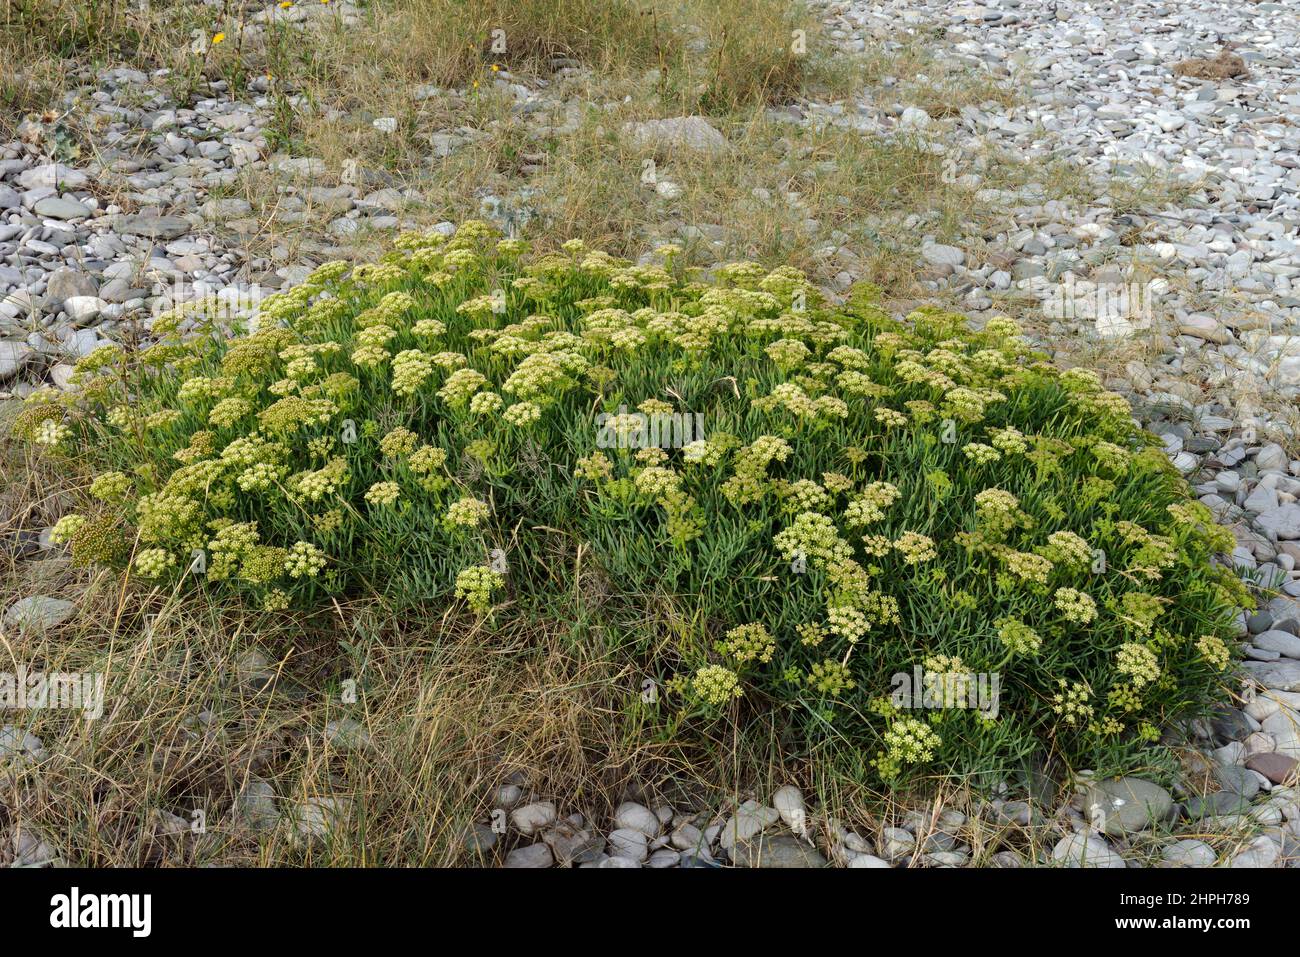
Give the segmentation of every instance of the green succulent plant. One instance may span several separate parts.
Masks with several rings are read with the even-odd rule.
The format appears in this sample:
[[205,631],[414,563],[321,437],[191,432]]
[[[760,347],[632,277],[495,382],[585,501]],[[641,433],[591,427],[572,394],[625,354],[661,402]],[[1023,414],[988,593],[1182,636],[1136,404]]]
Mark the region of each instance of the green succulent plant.
[[[300,286],[262,301],[255,327],[230,335],[199,305],[158,318],[147,349],[103,348],[79,363],[76,392],[36,394],[20,418],[27,437],[95,464],[94,506],[58,524],[78,561],[114,563],[147,586],[195,588],[271,610],[318,607],[334,596],[376,594],[396,603],[452,601],[483,620],[485,642],[502,615],[547,613],[572,601],[625,637],[621,647],[666,693],[650,702],[664,728],[771,713],[808,748],[834,738],[883,778],[1006,768],[1037,754],[1095,767],[1133,764],[1172,723],[1210,708],[1231,665],[1233,613],[1246,599],[1236,578],[1210,561],[1233,544],[1131,417],[1128,405],[1085,369],[1060,370],[1027,346],[1014,321],[996,317],[974,331],[961,315],[925,308],[898,323],[879,308],[869,286],[832,307],[798,270],[737,262],[704,273],[679,267],[677,249],[663,246],[650,266],[620,261],[575,241],[547,255],[471,221],[450,236],[405,234],[377,264],[323,264]],[[599,601],[583,593],[593,568],[606,584]],[[556,560],[558,536],[581,561]]]

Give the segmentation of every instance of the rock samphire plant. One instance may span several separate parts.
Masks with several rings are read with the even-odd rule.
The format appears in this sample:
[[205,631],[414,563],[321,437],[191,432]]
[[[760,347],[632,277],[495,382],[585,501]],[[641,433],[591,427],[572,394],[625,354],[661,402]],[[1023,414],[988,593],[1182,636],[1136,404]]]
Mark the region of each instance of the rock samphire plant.
[[79,362],[75,392],[36,394],[19,417],[22,435],[95,464],[90,507],[57,523],[77,562],[113,564],[148,586],[200,588],[270,610],[315,608],[335,596],[377,595],[398,603],[457,602],[482,620],[484,642],[505,615],[537,614],[568,600],[622,638],[624,652],[664,690],[652,703],[666,724],[775,715],[804,742],[844,743],[885,781],[935,771],[1004,768],[1035,755],[1098,768],[1135,764],[1172,722],[1207,711],[1231,664],[1233,613],[1244,597],[1235,579],[1210,559],[1233,545],[1115,396],[1086,369],[1060,370],[1029,349],[1012,320],[996,317],[974,332],[960,315],[925,308],[897,323],[861,287],[843,307],[830,307],[799,271],[738,262],[703,273],[681,267],[679,249],[662,246],[651,265],[631,265],[573,240],[544,256],[473,221],[451,235],[404,235],[377,264],[319,266],[302,285],[264,300],[254,322],[232,337],[199,307],[155,319],[147,349],[103,348]]

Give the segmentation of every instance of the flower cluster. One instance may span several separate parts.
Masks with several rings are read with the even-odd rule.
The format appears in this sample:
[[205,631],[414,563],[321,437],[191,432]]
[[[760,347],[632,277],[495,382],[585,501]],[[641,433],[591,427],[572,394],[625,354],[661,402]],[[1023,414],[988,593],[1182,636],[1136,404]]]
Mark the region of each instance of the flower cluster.
[[455,583],[455,596],[466,600],[472,610],[481,617],[487,615],[491,608],[491,594],[504,586],[504,578],[488,565],[470,567],[458,572]]
[[756,661],[762,663],[770,662],[776,648],[775,641],[765,627],[760,624],[747,624],[733,628],[727,632],[723,640],[718,643],[718,650],[739,662]]
[[1040,635],[1023,622],[1016,619],[1007,617],[996,621],[998,639],[1004,646],[1010,655],[1029,656],[1036,654],[1041,646],[1042,642]]
[[450,504],[445,516],[445,520],[449,525],[470,528],[476,528],[489,518],[489,507],[486,503],[476,498],[465,496]]
[[942,746],[942,740],[935,730],[927,724],[915,718],[903,716],[895,719],[883,734],[884,749],[878,753],[873,762],[882,777],[887,780],[897,776],[904,766],[932,761],[936,750]]
[[885,518],[885,511],[898,500],[900,493],[898,487],[886,482],[873,482],[864,489],[861,494],[853,499],[846,508],[845,521],[852,527],[862,527]]
[[848,542],[840,537],[835,523],[829,516],[815,512],[803,512],[796,517],[793,523],[775,536],[774,542],[782,557],[788,561],[793,560],[810,561],[817,567],[844,561],[852,557],[852,549]]
[[374,508],[382,508],[394,505],[400,496],[400,486],[395,482],[387,481],[373,483],[365,494],[365,501]]
[[1135,688],[1155,681],[1161,673],[1157,657],[1149,646],[1131,642],[1121,645],[1116,655],[1116,671],[1120,674],[1128,676]]
[[1061,717],[1065,724],[1073,727],[1085,724],[1093,717],[1094,709],[1091,703],[1092,694],[1089,688],[1081,682],[1069,682],[1063,678],[1058,681],[1059,690],[1051,697],[1053,712]]
[[737,698],[741,697],[742,693],[738,676],[732,671],[720,665],[707,665],[697,670],[691,681],[692,690],[704,702],[713,706],[722,706]]
[[303,541],[297,541],[290,547],[284,562],[284,569],[292,578],[315,577],[326,567],[327,560],[322,550],[317,546],[311,543]]
[[932,560],[938,556],[938,552],[934,542],[930,537],[911,531],[905,533],[893,543],[895,548],[903,557],[906,564],[913,565]]
[[1054,605],[1067,621],[1085,625],[1093,621],[1097,613],[1096,605],[1089,595],[1073,588],[1062,588],[1057,590],[1053,598]]
[[854,690],[856,682],[852,679],[850,669],[843,663],[827,659],[813,664],[807,677],[807,684],[819,693],[833,697],[839,696],[842,692]]

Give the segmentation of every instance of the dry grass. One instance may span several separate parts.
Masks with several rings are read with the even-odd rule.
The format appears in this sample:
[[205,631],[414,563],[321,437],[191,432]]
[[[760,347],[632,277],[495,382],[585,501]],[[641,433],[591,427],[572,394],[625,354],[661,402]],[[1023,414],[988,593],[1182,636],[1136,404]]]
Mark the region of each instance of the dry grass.
[[153,29],[160,21],[156,11],[144,9],[129,0],[7,0],[0,14],[0,35],[14,43],[23,42],[32,59],[56,60],[74,57],[97,59],[132,59],[150,56],[173,38],[158,36]]
[[0,136],[14,136],[23,117],[47,110],[73,84],[82,68],[127,65],[149,70],[164,67],[179,68],[177,78],[183,77],[192,58],[188,57],[189,30],[203,28],[206,15],[201,6],[177,0],[156,0],[146,6],[132,0],[5,0],[0,5]]
[[[546,247],[580,235],[617,255],[635,258],[662,240],[684,241],[689,258],[700,263],[739,258],[790,263],[826,282],[842,269],[887,286],[897,295],[916,296],[916,251],[923,232],[953,236],[980,215],[969,189],[945,181],[943,159],[918,137],[871,138],[839,126],[811,129],[794,125],[758,108],[713,118],[731,145],[722,154],[657,155],[652,145],[636,146],[622,132],[624,125],[663,115],[653,91],[627,84],[623,98],[604,109],[561,110],[539,122],[542,131],[534,136],[510,120],[511,99],[495,90],[469,96],[449,92],[422,103],[418,112],[400,114],[401,102],[379,105],[361,115],[400,115],[398,134],[378,135],[365,119],[338,117],[305,124],[301,152],[323,159],[335,182],[349,159],[365,167],[392,170],[398,186],[413,186],[423,199],[403,206],[401,216],[417,224],[482,216],[485,197],[509,210],[519,233]],[[285,245],[320,231],[330,212],[285,218],[282,185],[266,173],[252,173],[229,191],[254,204],[263,243]],[[409,157],[436,130],[452,130],[459,141],[445,158],[421,161]],[[601,91],[574,80],[565,102],[593,103]],[[677,186],[677,194],[667,198],[654,187],[665,180]],[[924,230],[904,223],[916,214],[925,218]],[[353,244],[369,253],[375,244],[360,236]],[[389,163],[393,154],[408,156],[399,163]]]
[[782,101],[813,88],[846,89],[852,80],[852,62],[839,56],[823,34],[818,19],[796,4],[764,0],[719,0],[706,4],[683,2],[653,4],[636,0],[498,0],[469,4],[448,0],[386,0],[367,9],[362,28],[324,31],[318,50],[282,45],[274,34],[264,47],[264,64],[253,59],[249,68],[265,65],[286,77],[301,78],[322,90],[358,92],[396,81],[406,89],[422,83],[463,88],[487,79],[493,66],[528,75],[546,77],[562,66],[580,66],[610,84],[655,69],[660,95],[677,110],[716,112],[756,103]]
[[943,119],[960,115],[965,108],[987,108],[990,104],[1002,108],[1010,107],[1019,101],[1018,89],[1014,81],[1002,80],[986,72],[974,70],[969,67],[931,59],[913,65],[912,69],[920,68],[923,72],[911,72],[897,87],[897,98],[900,103],[918,107],[926,111],[932,118]]
[[[349,162],[421,189],[426,202],[399,210],[413,223],[482,215],[481,199],[495,196],[535,217],[520,231],[546,243],[581,234],[615,252],[635,256],[660,239],[687,240],[699,262],[736,257],[791,262],[826,282],[843,270],[879,283],[901,298],[917,297],[915,254],[921,233],[901,222],[914,211],[928,217],[923,231],[949,236],[974,215],[968,192],[940,182],[941,162],[918,141],[873,139],[842,129],[813,131],[772,118],[767,106],[811,96],[830,100],[892,78],[943,116],[946,109],[1011,95],[985,76],[944,64],[918,44],[851,57],[836,53],[815,14],[778,0],[656,4],[554,0],[468,4],[445,0],[381,0],[365,8],[358,25],[313,12],[312,43],[302,43],[300,29],[280,23],[245,41],[235,12],[209,10],[205,31],[227,30],[228,40],[199,57],[186,54],[172,78],[182,86],[205,74],[243,90],[251,78],[265,77],[275,119],[267,134],[271,149],[324,159],[333,183]],[[258,171],[212,194],[245,197],[254,205],[258,228],[244,239],[251,253],[288,261],[312,253],[331,215],[327,203],[289,209],[283,179]],[[629,147],[618,131],[626,122],[696,112],[709,115],[733,144],[725,157],[661,157]],[[531,88],[555,93],[571,110],[547,119],[553,132],[534,133],[494,67],[504,67]],[[170,28],[142,32],[171,42],[135,46],[125,59],[149,66],[176,65],[179,28],[193,26],[175,6],[163,5],[153,11]],[[106,14],[99,0],[24,0],[27,22],[64,4],[88,16]],[[667,201],[642,180],[648,159],[660,160],[656,175],[680,186],[682,195]],[[430,137],[446,130],[465,141],[447,157],[430,157]],[[357,254],[372,254],[386,236],[348,237]],[[396,130],[382,133],[370,121],[391,118]]]

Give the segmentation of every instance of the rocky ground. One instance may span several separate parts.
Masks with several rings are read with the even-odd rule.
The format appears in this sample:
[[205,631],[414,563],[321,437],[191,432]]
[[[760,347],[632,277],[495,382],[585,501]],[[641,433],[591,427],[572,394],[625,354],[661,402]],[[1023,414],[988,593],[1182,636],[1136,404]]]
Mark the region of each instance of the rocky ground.
[[[467,846],[516,867],[790,865],[834,863],[854,867],[1070,864],[1093,866],[1300,866],[1300,574],[1300,464],[1288,415],[1300,391],[1300,105],[1300,2],[998,0],[980,5],[921,0],[824,4],[816,8],[847,49],[922,43],[1021,92],[1008,107],[993,101],[949,111],[907,102],[908,83],[892,76],[853,103],[799,103],[782,111],[802,125],[836,124],[873,136],[918,135],[948,159],[950,176],[1004,210],[1000,226],[937,242],[915,216],[923,289],[976,315],[1020,314],[1065,361],[1096,362],[1165,443],[1172,460],[1239,541],[1232,559],[1262,590],[1260,609],[1242,617],[1243,705],[1195,728],[1204,751],[1198,788],[1179,795],[1137,779],[1081,785],[1068,799],[1018,793],[960,810],[902,813],[864,836],[818,814],[794,787],[718,810],[697,811],[629,802],[601,823],[531,791],[524,776],[504,781],[491,797],[494,811],[467,836]],[[274,151],[275,103],[261,80],[238,92],[218,81],[179,101],[167,76],[107,68],[83,73],[81,86],[0,146],[0,389],[21,398],[47,382],[64,389],[77,357],[147,330],[149,317],[176,302],[214,296],[233,314],[247,313],[266,292],[295,283],[320,261],[353,256],[364,240],[428,222],[419,181],[353,165],[328,181],[323,159]],[[990,167],[1007,159],[1027,165],[1064,161],[1091,183],[1089,202],[1056,191],[1046,178],[1009,191],[984,185]],[[575,111],[554,89],[503,74],[493,81],[516,100],[517,116],[547,123]],[[260,12],[246,29],[356,14],[348,3]],[[529,217],[527,186],[509,196],[483,195],[480,212],[510,229]],[[6,625],[73,613],[56,599],[32,596],[7,608]],[[829,245],[827,287],[837,292],[856,279],[854,252]],[[721,136],[702,119],[628,134],[697,138],[706,150]],[[39,753],[40,742],[9,726],[0,731],[0,756]],[[73,111],[78,129],[95,131],[93,152],[67,152],[62,129]],[[453,126],[431,137],[431,164],[456,149],[471,132]],[[256,206],[239,188],[251,181],[272,184]],[[1124,193],[1116,184],[1137,180],[1161,184],[1156,192]],[[305,812],[312,832],[326,828],[329,814]],[[664,179],[656,189],[668,199],[679,186]],[[19,858],[42,854],[29,838]]]

